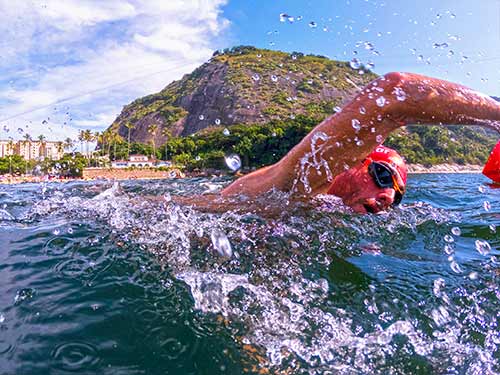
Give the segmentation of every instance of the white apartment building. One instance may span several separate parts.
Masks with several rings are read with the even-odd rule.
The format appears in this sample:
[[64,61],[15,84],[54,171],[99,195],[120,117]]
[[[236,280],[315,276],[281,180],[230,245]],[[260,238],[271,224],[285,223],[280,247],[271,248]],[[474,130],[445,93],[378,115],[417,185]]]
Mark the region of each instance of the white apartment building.
[[63,156],[64,152],[60,142],[48,141],[40,142],[42,141],[28,141],[24,140],[14,141],[10,141],[0,140],[0,157],[5,157],[11,155],[20,155],[26,160],[35,160],[47,158],[54,160],[58,160]]
[[0,157],[6,157],[10,155],[14,155],[15,151],[16,143],[11,141],[1,141],[0,139]]

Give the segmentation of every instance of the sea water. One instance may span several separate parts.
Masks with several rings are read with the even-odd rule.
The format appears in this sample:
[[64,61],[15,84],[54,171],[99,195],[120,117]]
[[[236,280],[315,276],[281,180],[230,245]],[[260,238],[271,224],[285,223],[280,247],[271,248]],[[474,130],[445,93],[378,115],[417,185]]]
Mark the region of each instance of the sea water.
[[356,215],[334,201],[308,207],[290,202],[285,195],[275,192],[268,197],[271,214],[244,209],[213,213],[176,203],[175,197],[216,191],[229,182],[224,179],[201,179],[113,182],[78,182],[1,186],[0,191],[0,374],[228,374],[255,373],[324,374],[376,374],[399,373],[482,374],[499,372],[500,240],[500,189],[494,189],[482,175],[426,174],[409,176],[408,191],[400,207],[380,215]]

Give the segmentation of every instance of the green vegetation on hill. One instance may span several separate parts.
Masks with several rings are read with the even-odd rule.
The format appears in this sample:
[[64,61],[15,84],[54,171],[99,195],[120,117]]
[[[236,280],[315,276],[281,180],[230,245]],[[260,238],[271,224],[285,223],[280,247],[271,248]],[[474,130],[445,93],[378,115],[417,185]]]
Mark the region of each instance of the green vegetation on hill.
[[[240,46],[215,52],[210,60],[182,78],[167,85],[162,91],[136,100],[125,107],[120,115],[110,127],[109,131],[119,135],[107,144],[111,160],[125,157],[130,152],[143,153],[177,161],[191,169],[212,167],[223,168],[223,154],[234,153],[240,154],[245,167],[257,167],[275,162],[293,146],[316,124],[332,113],[335,106],[340,106],[354,96],[366,84],[377,76],[364,68],[355,71],[345,62],[331,60],[323,56],[307,55],[297,52],[289,53],[260,49],[250,46]],[[442,163],[480,164],[485,162],[497,138],[495,134],[479,127],[465,127],[409,126],[395,132],[386,140],[385,144],[398,150],[412,163],[431,165]],[[221,131],[227,126],[231,134],[225,137]],[[130,145],[126,142],[130,137]]]

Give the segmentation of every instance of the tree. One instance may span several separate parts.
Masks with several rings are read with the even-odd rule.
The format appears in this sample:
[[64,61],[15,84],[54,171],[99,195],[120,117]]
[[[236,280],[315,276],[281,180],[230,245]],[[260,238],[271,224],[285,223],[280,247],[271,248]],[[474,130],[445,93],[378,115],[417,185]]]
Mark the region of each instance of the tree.
[[153,154],[154,159],[156,159],[156,146],[155,142],[156,134],[158,130],[158,125],[156,124],[152,124],[148,127],[148,131],[152,136]]
[[40,147],[39,156],[46,157],[46,137],[42,134],[41,133],[38,137],[38,141],[40,142]]
[[164,144],[164,148],[165,154],[164,160],[168,160],[168,142],[172,136],[172,134],[169,128],[166,127],[162,129],[161,134],[166,137],[167,137],[167,139]]
[[71,138],[67,137],[64,141],[64,149],[68,150],[73,148],[74,144],[73,140]]
[[127,155],[128,153],[128,160],[130,157],[130,143],[131,129],[134,128],[134,124],[130,123],[132,122],[127,122],[123,125],[128,129],[128,150]]

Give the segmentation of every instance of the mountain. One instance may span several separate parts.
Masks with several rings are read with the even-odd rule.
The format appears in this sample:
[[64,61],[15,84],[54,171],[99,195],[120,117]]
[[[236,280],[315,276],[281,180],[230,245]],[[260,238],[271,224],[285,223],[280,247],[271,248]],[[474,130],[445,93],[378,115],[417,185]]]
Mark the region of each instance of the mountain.
[[[209,160],[220,158],[227,152],[245,154],[246,166],[258,166],[276,161],[316,124],[334,111],[334,107],[339,106],[349,100],[365,85],[378,76],[363,67],[351,67],[349,63],[331,60],[322,56],[266,50],[248,46],[240,46],[214,53],[210,60],[182,78],[169,84],[160,92],[140,98],[126,106],[110,127],[110,131],[119,135],[123,140],[159,146],[167,144],[161,151],[170,153],[167,157],[178,158],[181,164],[206,166]],[[480,164],[485,162],[491,149],[498,139],[498,134],[486,128],[457,126],[446,127],[432,126],[407,126],[391,134],[384,144],[400,151],[410,163],[420,163],[430,165],[442,163]],[[218,129],[220,134],[225,127],[230,128],[232,136],[221,139],[211,133]],[[286,138],[277,139],[273,136],[277,125]],[[281,145],[278,150],[269,147],[277,142]],[[185,141],[186,136],[195,136]]]
[[[258,49],[247,46],[241,46],[215,53],[209,61],[181,79],[171,83],[158,93],[141,98],[124,107],[121,113],[111,125],[111,130],[127,140],[130,126],[130,141],[148,143],[155,137],[155,144],[159,145],[165,142],[169,136],[187,136],[209,127],[222,126],[230,126],[234,124],[264,124],[272,120],[284,119],[302,114],[320,119],[333,112],[334,107],[340,105],[349,99],[367,83],[377,77],[368,70],[353,70],[347,62],[334,61],[322,56],[308,55]],[[148,131],[153,123],[159,127],[156,131]]]

